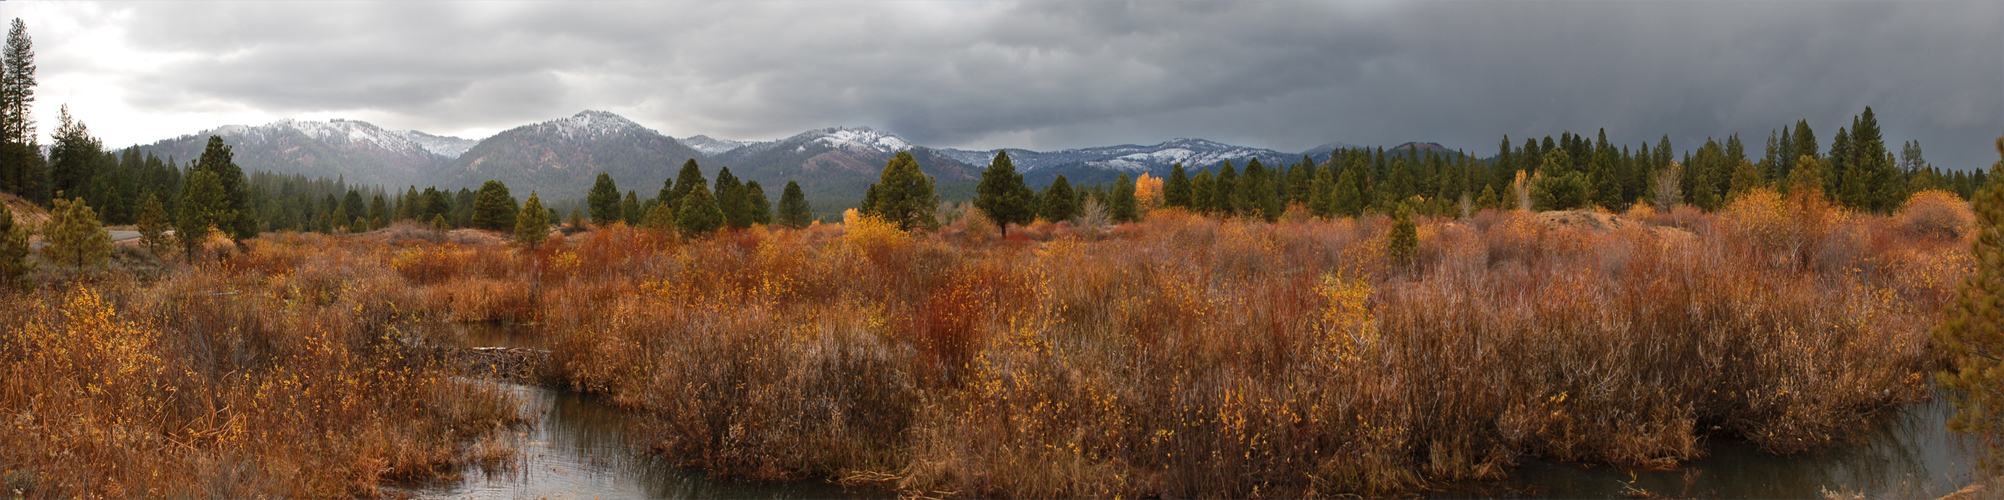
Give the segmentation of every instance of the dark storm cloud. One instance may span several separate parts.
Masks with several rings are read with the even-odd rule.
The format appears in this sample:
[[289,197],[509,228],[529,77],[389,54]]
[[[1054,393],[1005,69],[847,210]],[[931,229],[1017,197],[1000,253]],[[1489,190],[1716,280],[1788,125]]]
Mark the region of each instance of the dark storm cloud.
[[1585,2],[1408,3],[1027,1],[1023,2],[292,3],[134,4],[127,35],[136,49],[186,55],[154,70],[125,75],[129,103],[143,112],[233,102],[280,115],[347,111],[392,127],[440,131],[501,128],[590,109],[609,109],[671,134],[760,139],[832,125],[871,125],[934,146],[1054,148],[1199,137],[1295,151],[1330,141],[1388,145],[1422,139],[1492,155],[1497,140],[1607,129],[1611,141],[1634,145],[1668,134],[1681,149],[1736,132],[1757,152],[1769,130],[1807,118],[1824,141],[1867,105],[1874,106],[1889,143],[1920,138],[1936,164],[1968,168],[1993,161],[1990,141],[2004,129],[2004,3],[1722,3]]

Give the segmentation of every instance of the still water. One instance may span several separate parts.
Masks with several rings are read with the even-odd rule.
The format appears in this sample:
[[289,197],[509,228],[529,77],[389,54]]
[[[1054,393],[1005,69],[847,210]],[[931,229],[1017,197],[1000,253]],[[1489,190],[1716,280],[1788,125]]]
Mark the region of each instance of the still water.
[[[1823,498],[1834,495],[1874,498],[1937,498],[1975,481],[1974,463],[1986,449],[1982,441],[1947,432],[1944,424],[1954,410],[1943,396],[1934,400],[1891,411],[1870,431],[1802,454],[1782,456],[1767,455],[1744,441],[1722,440],[1709,443],[1710,455],[1670,471],[1632,470],[1601,465],[1586,466],[1527,459],[1503,482],[1444,485],[1429,497],[1573,498],[1623,498],[1645,492],[1655,495],[1690,498]],[[524,415],[535,418],[538,425],[517,435],[515,467],[491,473],[471,469],[461,481],[422,488],[413,493],[426,497],[485,499],[514,498],[856,498],[892,496],[889,491],[849,490],[827,483],[744,483],[712,480],[698,472],[677,468],[633,449],[625,433],[636,416],[583,394],[511,383],[494,383],[518,398]],[[485,325],[456,325],[433,333],[459,345],[541,348],[540,338],[526,329]]]

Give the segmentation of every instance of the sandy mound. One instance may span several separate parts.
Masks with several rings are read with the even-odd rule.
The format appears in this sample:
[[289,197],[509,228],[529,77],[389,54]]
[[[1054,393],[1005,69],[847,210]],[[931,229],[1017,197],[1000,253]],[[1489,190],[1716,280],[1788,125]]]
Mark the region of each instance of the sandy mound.
[[47,222],[50,218],[48,212],[28,201],[12,194],[0,193],[0,201],[4,203],[12,214],[17,224],[25,224],[29,227],[37,227]]
[[1695,240],[1695,234],[1686,229],[1652,224],[1642,221],[1631,220],[1609,213],[1582,210],[1540,212],[1536,217],[1539,223],[1547,229],[1557,229],[1563,227],[1568,227],[1580,230],[1598,232],[1607,232],[1633,228],[1644,230],[1666,239],[1688,241]]
[[1566,211],[1550,211],[1538,213],[1537,218],[1539,223],[1549,229],[1555,229],[1565,227],[1601,232],[1621,229],[1636,224],[1621,217],[1607,213],[1579,210],[1570,210]]

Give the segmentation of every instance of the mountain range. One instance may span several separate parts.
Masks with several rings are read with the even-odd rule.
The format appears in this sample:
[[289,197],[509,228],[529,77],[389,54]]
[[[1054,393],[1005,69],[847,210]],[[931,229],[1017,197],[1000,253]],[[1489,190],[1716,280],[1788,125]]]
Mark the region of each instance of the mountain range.
[[[942,199],[971,199],[980,173],[999,150],[934,149],[918,145],[894,134],[862,127],[823,128],[771,141],[737,141],[698,135],[677,140],[606,111],[583,111],[573,116],[516,127],[479,140],[429,134],[414,130],[394,131],[356,120],[307,121],[282,120],[259,126],[230,125],[140,146],[142,150],[184,162],[199,157],[209,135],[221,136],[233,149],[235,162],[244,170],[343,178],[352,184],[475,188],[488,179],[503,181],[519,198],[534,190],[549,199],[582,198],[600,171],[610,174],[622,190],[631,190],[643,198],[652,196],[689,160],[695,160],[710,180],[724,167],[742,180],[760,182],[769,199],[777,199],[786,181],[798,181],[818,213],[829,215],[856,204],[887,162],[900,151],[911,151],[925,171],[933,176]],[[1193,174],[1230,160],[1241,167],[1255,157],[1272,167],[1296,162],[1305,156],[1320,162],[1336,149],[1357,147],[1335,142],[1295,154],[1197,139],[1177,139],[1153,145],[1119,145],[1044,152],[1007,148],[1014,165],[1032,186],[1040,188],[1062,174],[1075,184],[1112,182],[1119,174],[1167,176],[1173,165],[1180,162]],[[1393,150],[1417,149],[1447,151],[1435,143],[1406,143]]]

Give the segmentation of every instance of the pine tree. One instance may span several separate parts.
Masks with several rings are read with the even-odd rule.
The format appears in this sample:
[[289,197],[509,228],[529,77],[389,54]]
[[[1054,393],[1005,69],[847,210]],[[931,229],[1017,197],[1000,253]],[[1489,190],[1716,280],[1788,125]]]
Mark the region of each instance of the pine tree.
[[0,191],[13,192],[38,203],[46,200],[40,194],[43,187],[39,181],[45,175],[33,119],[32,104],[34,100],[35,70],[32,42],[21,19],[17,18],[12,21],[4,52],[0,54]]
[[192,261],[195,253],[207,239],[211,231],[218,231],[233,226],[236,213],[230,209],[226,193],[214,171],[196,170],[189,173],[184,185],[180,212],[175,225],[176,239],[182,246],[187,259]]
[[50,176],[53,182],[52,187],[61,197],[83,197],[97,182],[99,162],[103,153],[100,141],[90,136],[87,126],[71,116],[66,105],[59,108],[59,124],[53,139],[55,143],[50,152]]
[[1216,211],[1216,184],[1212,173],[1206,169],[1193,177],[1191,183],[1191,202],[1190,207],[1193,212],[1200,213],[1210,213]]
[[1016,171],[1007,151],[998,151],[988,168],[983,170],[973,203],[978,208],[1000,229],[1002,236],[1006,237],[1009,224],[1027,224],[1036,218],[1033,206],[1036,193],[1026,185],[1021,174]]
[[1069,220],[1077,214],[1077,208],[1076,196],[1067,178],[1060,173],[1047,188],[1042,197],[1042,216],[1045,220],[1055,222]]
[[672,181],[664,181],[664,185],[656,199],[661,203],[667,205],[673,210],[679,210],[679,200],[697,187],[709,184],[694,159],[690,159],[685,161],[678,174]]
[[1192,188],[1190,179],[1183,165],[1178,161],[1172,165],[1172,171],[1164,186],[1164,206],[1192,209]]
[[45,260],[82,269],[103,265],[109,258],[111,247],[109,237],[96,213],[80,197],[69,200],[56,200],[46,234],[48,245],[41,251]]
[[726,224],[733,228],[748,228],[750,224],[748,207],[745,202],[744,188],[741,180],[731,173],[728,166],[720,169],[711,192],[720,209],[724,213]]
[[370,222],[369,229],[380,229],[386,226],[390,218],[388,207],[385,197],[381,194],[377,194],[373,196],[368,209],[367,216]]
[[1227,160],[1222,163],[1214,180],[1211,192],[1210,210],[1223,216],[1228,217],[1236,214],[1240,209],[1240,200],[1237,200],[1239,176],[1235,166],[1231,161]]
[[17,286],[23,284],[24,276],[34,267],[27,259],[31,251],[28,241],[28,235],[26,229],[16,222],[11,211],[4,203],[0,203],[0,285]]
[[515,227],[517,209],[513,206],[512,197],[504,184],[496,180],[487,180],[481,187],[474,197],[470,226],[474,228],[492,231],[506,231]]
[[256,235],[258,223],[252,207],[248,181],[241,170],[233,161],[232,148],[224,143],[220,136],[211,136],[202,155],[193,170],[211,172],[222,196],[224,210],[231,214],[226,224],[218,227],[233,239],[246,239]]
[[547,238],[548,228],[547,212],[543,207],[538,195],[533,190],[515,220],[514,229],[515,240],[527,247],[535,247]]
[[141,244],[153,254],[164,258],[169,244],[164,233],[171,228],[167,213],[157,197],[150,194],[142,203],[136,226],[136,230],[141,234]]
[[811,208],[800,186],[794,181],[789,181],[783,190],[782,196],[778,204],[778,221],[780,225],[797,229],[806,227],[812,222]]
[[677,211],[676,225],[682,234],[692,238],[710,234],[720,228],[726,223],[724,214],[707,188],[699,184],[680,199],[681,208]]
[[862,207],[862,214],[876,216],[895,224],[903,231],[918,228],[935,229],[938,225],[934,213],[939,204],[938,196],[934,192],[933,181],[931,177],[924,174],[914,157],[907,151],[902,151],[889,161],[880,176],[880,181],[872,186],[869,193],[874,199],[866,198],[869,203]]
[[568,225],[572,230],[582,228],[584,224],[579,207],[573,206],[568,218]]
[[[1395,208],[1396,217],[1393,225],[1389,231],[1387,241],[1387,254],[1394,267],[1403,270],[1409,269],[1415,262],[1417,255],[1417,230],[1408,208],[1401,204]],[[1554,149],[1555,153],[1564,154],[1564,150]]]
[[1352,167],[1343,169],[1341,176],[1338,180],[1331,195],[1333,212],[1338,215],[1350,217],[1356,217],[1362,214],[1362,210],[1367,204],[1363,188],[1363,168],[1361,164]]
[[1139,218],[1135,184],[1130,179],[1126,173],[1121,173],[1116,180],[1114,189],[1109,198],[1109,216],[1114,223],[1128,223],[1135,222]]
[[1539,168],[1539,176],[1533,186],[1534,205],[1539,210],[1569,210],[1586,206],[1590,197],[1590,190],[1582,173],[1575,171],[1569,154],[1563,149],[1554,149],[1544,155],[1543,160]]
[[743,204],[748,214],[748,220],[750,224],[771,225],[773,216],[771,203],[760,184],[756,181],[748,181],[743,188],[744,195]]
[[[1978,220],[1971,253],[1976,269],[1959,285],[1956,303],[1949,307],[1944,319],[1933,331],[1934,337],[1947,355],[1949,368],[1937,374],[1937,380],[1950,391],[1957,413],[1947,424],[1951,430],[1994,437],[2004,430],[2004,159],[1991,168],[1991,181],[1971,200]],[[2004,158],[2004,137],[1996,141],[2000,156]]]
[[649,210],[643,225],[645,229],[663,237],[672,237],[676,230],[676,213],[665,204],[655,203]]
[[1279,177],[1272,170],[1267,168],[1256,157],[1248,161],[1244,174],[1237,184],[1236,193],[1233,197],[1238,206],[1238,213],[1248,217],[1259,218],[1270,222],[1276,220],[1284,209],[1284,202],[1272,183]]
[[621,220],[630,226],[638,226],[643,216],[636,192],[630,190],[620,203]]
[[1759,170],[1746,160],[1741,160],[1733,173],[1729,198],[1736,198],[1757,188],[1764,187],[1765,185]]
[[594,185],[587,195],[587,203],[592,223],[599,226],[609,226],[624,219],[624,215],[621,205],[621,196],[614,181],[607,173],[601,172],[597,177]]

